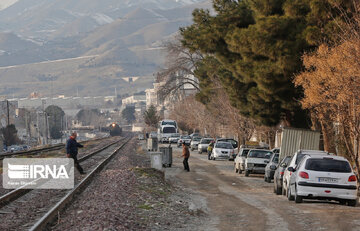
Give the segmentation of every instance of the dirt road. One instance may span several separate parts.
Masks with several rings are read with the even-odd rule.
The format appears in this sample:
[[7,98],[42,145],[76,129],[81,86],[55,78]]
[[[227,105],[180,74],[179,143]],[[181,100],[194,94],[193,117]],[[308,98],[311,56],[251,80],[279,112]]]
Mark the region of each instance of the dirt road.
[[312,201],[306,200],[301,204],[296,204],[287,200],[284,196],[278,196],[273,193],[273,185],[265,182],[262,175],[250,175],[250,177],[245,177],[234,172],[233,162],[227,161],[209,161],[204,153],[201,155],[196,152],[192,152],[189,162],[191,171],[186,173],[183,169],[179,148],[173,148],[174,163],[172,168],[166,169],[166,179],[185,188],[197,195],[194,201],[194,209],[201,210],[208,214],[210,220],[198,230],[278,230],[276,231],[288,230],[360,230],[360,207],[350,207],[333,202]]

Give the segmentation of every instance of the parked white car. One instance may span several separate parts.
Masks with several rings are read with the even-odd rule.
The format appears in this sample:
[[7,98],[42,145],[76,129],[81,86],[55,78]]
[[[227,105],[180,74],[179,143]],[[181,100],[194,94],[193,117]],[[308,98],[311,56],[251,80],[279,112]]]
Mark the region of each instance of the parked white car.
[[184,135],[182,136],[181,136],[177,143],[178,148],[179,147],[183,144],[181,143],[185,143],[188,147],[189,146],[191,141],[191,137],[188,135]]
[[210,159],[214,160],[219,159],[229,159],[230,157],[234,152],[234,148],[232,144],[228,142],[216,142],[213,149],[211,154]]
[[290,167],[294,168],[295,169],[305,155],[315,156],[318,155],[329,155],[327,152],[318,150],[298,150],[293,156],[288,166],[285,170],[283,178],[283,181],[282,194],[287,196],[288,189],[291,173],[288,169]]
[[317,199],[336,200],[343,204],[347,203],[350,206],[356,206],[358,189],[357,179],[348,161],[343,157],[338,156],[320,155],[312,156],[306,155],[301,161],[296,168],[289,167],[289,171],[293,173],[290,178],[290,186],[288,190],[288,199],[293,200],[297,203],[302,203],[303,199]]
[[264,174],[265,172],[265,168],[269,160],[273,153],[269,150],[259,149],[251,149],[248,153],[247,157],[245,161],[245,177],[249,176],[249,174],[253,173],[257,173]]
[[170,138],[169,136],[169,143],[177,143],[180,138],[180,134],[175,133],[177,134],[172,134]]
[[207,152],[207,149],[211,141],[215,140],[211,138],[202,138],[198,145],[198,153],[201,154],[203,152]]
[[245,161],[247,157],[248,151],[249,153],[250,148],[241,148],[234,161],[234,168],[235,172],[241,174],[245,169]]
[[190,147],[191,151],[197,150],[198,148],[198,146],[202,138],[198,136],[194,136],[193,138],[192,136],[192,139],[190,143]]

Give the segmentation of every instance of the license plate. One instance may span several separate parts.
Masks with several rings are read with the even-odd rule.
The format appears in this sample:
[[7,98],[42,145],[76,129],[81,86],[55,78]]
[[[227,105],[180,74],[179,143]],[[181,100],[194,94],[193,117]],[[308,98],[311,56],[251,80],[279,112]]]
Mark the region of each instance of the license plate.
[[338,179],[334,178],[327,178],[322,177],[318,178],[319,183],[320,182],[331,183],[337,183],[338,181]]

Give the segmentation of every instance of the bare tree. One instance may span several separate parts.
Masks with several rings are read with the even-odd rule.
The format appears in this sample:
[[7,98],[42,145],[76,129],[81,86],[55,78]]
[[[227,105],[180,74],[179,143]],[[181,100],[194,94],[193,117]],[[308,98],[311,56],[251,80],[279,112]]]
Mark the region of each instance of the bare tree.
[[198,82],[196,78],[193,78],[197,62],[204,58],[200,52],[193,52],[186,48],[182,45],[180,36],[177,36],[174,40],[166,43],[165,45],[167,49],[167,56],[165,66],[165,68],[159,71],[156,75],[157,82],[164,82],[158,93],[159,98],[163,100],[170,95],[175,95],[174,93],[178,91],[182,88],[187,84],[193,86],[196,90],[200,91]]

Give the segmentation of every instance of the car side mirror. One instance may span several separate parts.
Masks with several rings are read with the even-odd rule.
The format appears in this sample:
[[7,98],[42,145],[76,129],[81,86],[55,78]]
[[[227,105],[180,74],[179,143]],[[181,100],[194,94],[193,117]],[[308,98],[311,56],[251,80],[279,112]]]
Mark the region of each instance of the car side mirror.
[[264,163],[267,163],[265,164],[269,163],[269,160],[265,160]]
[[290,166],[287,170],[291,172],[295,172],[296,171],[295,168],[291,167]]
[[286,168],[288,166],[286,165],[288,164],[284,163],[280,165],[281,167]]
[[271,165],[270,168],[272,170],[276,170],[278,168],[274,165]]

